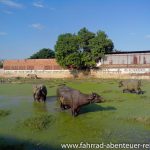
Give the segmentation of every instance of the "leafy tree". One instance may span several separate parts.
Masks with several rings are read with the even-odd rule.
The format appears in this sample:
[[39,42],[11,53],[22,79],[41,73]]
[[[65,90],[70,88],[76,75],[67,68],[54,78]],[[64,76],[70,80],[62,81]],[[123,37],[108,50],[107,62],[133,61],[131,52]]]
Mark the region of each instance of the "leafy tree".
[[81,29],[80,29],[77,35],[79,40],[79,46],[81,47],[79,47],[82,54],[81,57],[82,55],[81,59],[82,65],[80,68],[84,69],[89,68],[95,65],[95,64],[92,59],[90,45],[89,47],[90,41],[90,40],[94,38],[95,37],[95,33],[91,32],[87,29],[85,27]]
[[56,57],[57,61],[62,67],[67,68],[85,69],[92,68],[96,66],[96,62],[104,57],[105,54],[108,53],[112,52],[114,47],[113,42],[108,37],[105,32],[101,31],[97,32],[96,34],[92,32],[88,31],[88,29],[84,28],[83,28],[76,34],[67,33],[65,34],[59,35],[58,39],[55,46]]
[[4,61],[0,60],[0,68],[3,68],[3,62]]
[[67,67],[68,68],[77,68],[79,67],[81,62],[80,55],[78,40],[77,36],[73,34],[67,33],[65,34],[59,35],[58,39],[55,46],[56,58],[59,64],[65,68]]
[[79,42],[80,50],[83,51],[90,52],[89,43],[90,39],[93,39],[95,36],[95,34],[89,31],[88,32],[88,28],[87,30],[85,27],[81,29],[80,30],[78,33]]
[[30,55],[30,59],[42,59],[55,58],[55,52],[52,50],[48,48],[44,48],[40,50],[36,53],[31,56]]
[[89,47],[90,45],[91,53],[92,57],[95,62],[98,60],[99,60],[104,57],[104,55],[113,51],[114,46],[112,40],[110,40],[104,31],[98,31],[95,37],[96,38],[91,39],[90,42]]

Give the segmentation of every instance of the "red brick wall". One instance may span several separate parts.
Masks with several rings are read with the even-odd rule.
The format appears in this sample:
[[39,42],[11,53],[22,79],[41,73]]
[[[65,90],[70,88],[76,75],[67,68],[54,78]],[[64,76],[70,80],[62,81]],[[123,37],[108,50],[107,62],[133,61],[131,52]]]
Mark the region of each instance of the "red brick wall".
[[3,66],[5,71],[6,70],[62,70],[63,68],[59,66],[59,65],[56,61],[55,59],[26,59],[24,60],[5,60]]

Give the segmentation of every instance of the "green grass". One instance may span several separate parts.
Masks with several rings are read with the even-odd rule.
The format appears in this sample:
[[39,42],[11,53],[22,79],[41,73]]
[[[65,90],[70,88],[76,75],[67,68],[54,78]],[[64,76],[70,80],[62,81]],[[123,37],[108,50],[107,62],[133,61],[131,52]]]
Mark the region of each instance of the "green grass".
[[144,124],[150,126],[150,117],[144,117],[146,116],[141,117],[143,116],[137,116],[139,117],[127,118],[127,121],[135,122]]
[[0,110],[0,117],[4,117],[10,114],[10,111],[8,110]]
[[48,127],[53,120],[53,119],[52,115],[45,114],[41,114],[33,117],[28,118],[23,122],[23,126],[27,127],[28,128],[33,130],[37,130],[40,131],[45,129],[48,128]]
[[[150,85],[150,80],[142,81],[142,89],[146,92],[142,95],[132,94],[126,93],[122,93],[122,89],[118,88],[118,80],[87,79],[82,80],[76,79],[77,80],[65,79],[56,79],[44,80],[40,79],[36,80],[22,79],[15,79],[13,83],[2,84],[0,90],[0,110],[10,110],[11,114],[1,118],[0,121],[0,139],[5,137],[6,140],[5,145],[10,145],[10,138],[16,140],[16,144],[19,143],[23,144],[24,149],[31,149],[38,148],[34,145],[40,145],[44,146],[43,149],[60,149],[60,143],[79,143],[82,141],[92,143],[102,143],[100,142],[108,143],[112,142],[117,143],[145,143],[149,142],[150,128],[150,91],[149,93]],[[65,84],[71,87],[79,90],[84,93],[88,93],[95,92],[99,94],[104,98],[105,102],[101,103],[93,104],[82,107],[79,116],[75,118],[71,116],[71,110],[62,111],[59,107],[59,103],[57,102],[56,91],[57,87],[62,84]],[[34,103],[32,95],[32,85],[36,83],[42,83],[46,85],[48,89],[47,103]]]

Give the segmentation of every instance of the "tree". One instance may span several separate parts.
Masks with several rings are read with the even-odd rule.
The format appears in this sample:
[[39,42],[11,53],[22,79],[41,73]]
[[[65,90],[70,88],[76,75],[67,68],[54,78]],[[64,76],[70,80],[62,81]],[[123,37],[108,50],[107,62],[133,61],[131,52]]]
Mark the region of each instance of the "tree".
[[80,29],[77,35],[79,40],[79,44],[80,50],[82,54],[81,57],[82,55],[81,59],[82,65],[80,68],[84,69],[89,68],[95,65],[95,64],[92,59],[90,45],[89,47],[90,41],[90,40],[94,38],[95,37],[95,33],[91,32],[87,29],[85,27],[81,29]]
[[57,61],[62,67],[67,68],[85,69],[92,68],[96,66],[96,62],[104,57],[105,54],[108,53],[112,52],[114,47],[113,43],[108,37],[104,31],[100,31],[95,34],[96,33],[91,32],[87,29],[86,28],[82,28],[77,34],[66,33],[66,34],[59,35],[58,39],[55,46],[56,57]]
[[55,52],[52,50],[48,48],[44,48],[40,50],[36,53],[31,56],[30,55],[30,59],[42,59],[55,58]]
[[56,57],[57,61],[62,67],[67,68],[65,67],[70,68],[79,68],[79,67],[81,64],[81,59],[80,54],[78,41],[78,37],[76,35],[68,33],[60,35],[59,36],[55,46]]
[[108,37],[104,31],[98,31],[95,37],[96,38],[91,39],[90,42],[89,46],[91,50],[91,54],[94,61],[96,62],[104,57],[105,54],[110,53],[113,51],[114,46],[112,40],[108,38]]
[[3,68],[3,60],[0,60],[0,68]]
[[88,31],[88,28],[87,30],[84,26],[84,28],[80,29],[78,33],[79,42],[80,50],[81,51],[82,51],[86,52],[84,51],[89,52],[90,50],[89,45],[89,41],[95,37],[95,34],[92,32]]

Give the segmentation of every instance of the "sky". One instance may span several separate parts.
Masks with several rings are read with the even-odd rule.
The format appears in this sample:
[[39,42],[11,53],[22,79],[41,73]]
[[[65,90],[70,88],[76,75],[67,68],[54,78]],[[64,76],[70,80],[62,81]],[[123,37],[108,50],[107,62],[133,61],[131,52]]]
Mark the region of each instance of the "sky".
[[34,53],[43,48],[49,48],[53,50],[56,43],[57,39],[60,34],[69,33],[77,33],[81,28],[86,27],[89,31],[96,32],[100,30],[104,31],[113,42],[115,47],[115,49],[123,51],[146,50],[150,50],[150,0],[0,0],[0,59],[24,59],[30,57]]

